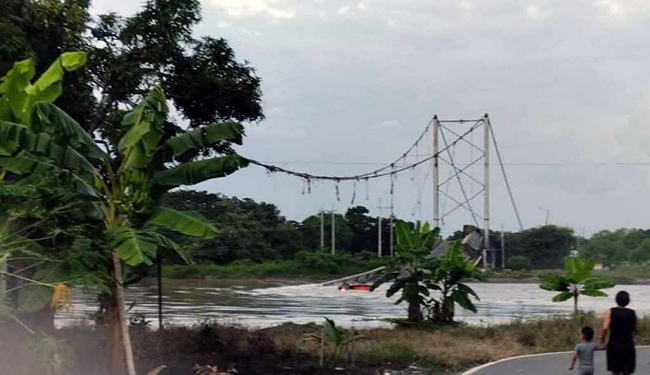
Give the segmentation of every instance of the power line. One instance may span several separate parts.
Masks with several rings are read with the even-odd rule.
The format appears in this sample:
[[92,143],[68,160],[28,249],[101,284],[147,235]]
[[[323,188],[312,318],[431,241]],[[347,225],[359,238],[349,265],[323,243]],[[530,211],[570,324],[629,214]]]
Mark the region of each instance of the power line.
[[[381,168],[366,173],[355,175],[317,175],[304,172],[294,171],[275,165],[263,163],[252,159],[248,159],[251,164],[257,165],[262,167],[273,173],[277,172],[286,174],[304,179],[309,182],[313,180],[324,180],[340,182],[340,181],[363,180],[373,179],[391,175],[394,176],[402,172],[418,166],[434,158],[441,153],[454,146],[479,126],[482,121],[477,121],[472,127],[436,154],[406,165],[396,168],[396,163],[406,158],[408,154],[420,141],[428,131],[431,121],[425,130],[411,147],[399,158],[394,162]],[[387,172],[383,172],[390,168],[391,170]]]
[[490,131],[490,134],[492,138],[496,153],[504,179],[511,202],[518,222],[521,230],[523,231],[524,229],[520,216],[518,211],[508,179],[505,170],[500,153],[493,130],[491,124],[488,119],[487,125]]
[[[538,167],[553,166],[650,166],[650,162],[505,162],[503,163],[489,163],[489,165],[520,166],[529,166]],[[307,161],[266,161],[265,164],[286,164],[309,165],[386,165],[386,162],[329,162]],[[458,166],[467,166],[471,163],[454,163]],[[406,164],[395,164],[396,168],[409,165],[405,163]],[[432,156],[432,154],[422,154],[420,155],[412,155],[415,156]]]

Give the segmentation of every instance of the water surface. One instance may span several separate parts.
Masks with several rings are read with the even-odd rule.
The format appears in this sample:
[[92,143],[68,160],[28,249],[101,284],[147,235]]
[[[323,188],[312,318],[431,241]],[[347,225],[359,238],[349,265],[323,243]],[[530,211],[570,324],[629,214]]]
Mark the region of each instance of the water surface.
[[[206,320],[210,320],[253,327],[267,327],[291,321],[297,323],[321,322],[326,315],[342,326],[369,327],[390,326],[383,318],[406,317],[406,304],[394,305],[395,297],[388,300],[385,296],[386,285],[374,292],[358,291],[340,291],[334,286],[325,287],[318,284],[286,285],[276,282],[205,280],[164,280],[163,311],[165,324],[190,325]],[[541,290],[536,283],[474,283],[469,285],[481,296],[481,301],[476,303],[478,310],[477,314],[457,309],[458,319],[471,324],[497,324],[519,319],[525,319],[570,313],[573,307],[572,302],[556,303],[550,302],[554,293]],[[604,298],[581,297],[579,305],[584,310],[601,312],[612,306],[615,293],[620,290],[627,290],[632,296],[631,308],[635,308],[640,316],[650,313],[650,287],[643,285],[624,285],[605,291],[611,296]],[[142,314],[152,322],[152,326],[157,326],[157,296],[154,280],[147,280],[125,291],[126,306],[134,305],[128,314]],[[57,326],[88,321],[88,316],[97,310],[96,295],[73,291],[73,310],[57,314]]]

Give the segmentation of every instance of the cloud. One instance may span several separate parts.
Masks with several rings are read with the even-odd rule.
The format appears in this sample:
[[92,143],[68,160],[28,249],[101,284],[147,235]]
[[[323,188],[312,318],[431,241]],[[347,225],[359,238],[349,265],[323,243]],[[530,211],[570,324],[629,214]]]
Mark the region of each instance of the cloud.
[[[593,0],[575,1],[549,0],[456,1],[398,0],[374,1],[324,0],[209,0],[204,3],[203,21],[196,34],[227,38],[240,60],[248,60],[261,77],[266,120],[251,130],[241,149],[242,154],[262,160],[327,162],[333,165],[298,165],[307,173],[352,174],[366,172],[370,165],[392,162],[409,148],[435,113],[442,119],[478,118],[488,111],[525,226],[541,224],[545,218],[539,207],[551,209],[552,219],[594,231],[605,228],[649,226],[641,206],[650,204],[646,188],[650,180],[650,166],[625,166],[616,162],[650,162],[650,127],[646,126],[650,113],[650,49],[646,48],[650,25],[650,2],[643,0]],[[223,192],[276,203],[287,217],[299,219],[335,202],[343,213],[350,201],[350,195],[337,201],[330,183],[310,196],[296,199],[295,189],[301,185],[291,178],[273,177],[279,188],[275,193],[255,181],[264,173],[253,168],[240,176],[220,180],[213,188]],[[423,220],[432,220],[430,165],[421,165],[414,175],[399,176],[396,192],[396,214],[409,219],[420,194]],[[491,217],[496,228],[502,221],[508,230],[517,227],[497,165],[491,171]],[[378,198],[389,201],[390,180],[370,181],[368,206],[374,210]],[[448,218],[446,231],[461,227],[469,218],[459,211]],[[132,6],[124,0],[96,0],[93,6],[115,9]],[[416,149],[420,156],[431,152],[429,138]],[[457,147],[455,157],[469,159],[469,151]],[[353,189],[341,182],[342,195]],[[346,17],[338,11],[347,7]],[[473,141],[482,141],[478,132]]]
[[274,1],[260,0],[209,0],[212,5],[226,9],[229,14],[235,16],[245,16],[253,14],[262,13],[268,14],[272,17],[277,18],[292,18],[295,16],[295,12],[290,8],[279,6]]
[[396,120],[388,120],[374,126],[373,129],[393,129],[398,128],[402,125]]

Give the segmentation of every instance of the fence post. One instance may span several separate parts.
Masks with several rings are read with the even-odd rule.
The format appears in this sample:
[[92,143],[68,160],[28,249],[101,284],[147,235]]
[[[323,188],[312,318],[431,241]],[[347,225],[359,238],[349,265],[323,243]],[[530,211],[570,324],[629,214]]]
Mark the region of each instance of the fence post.
[[324,361],[324,356],[325,336],[325,328],[324,326],[321,330],[321,337],[320,354],[320,358],[319,363],[320,367],[323,367]]

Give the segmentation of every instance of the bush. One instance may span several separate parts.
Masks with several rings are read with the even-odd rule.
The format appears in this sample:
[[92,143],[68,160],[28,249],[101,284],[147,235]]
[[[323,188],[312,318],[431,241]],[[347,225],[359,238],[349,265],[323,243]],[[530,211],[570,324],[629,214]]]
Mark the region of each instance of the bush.
[[516,255],[518,256],[514,256],[507,259],[507,267],[514,270],[519,270],[530,269],[530,260],[528,257],[520,255]]

